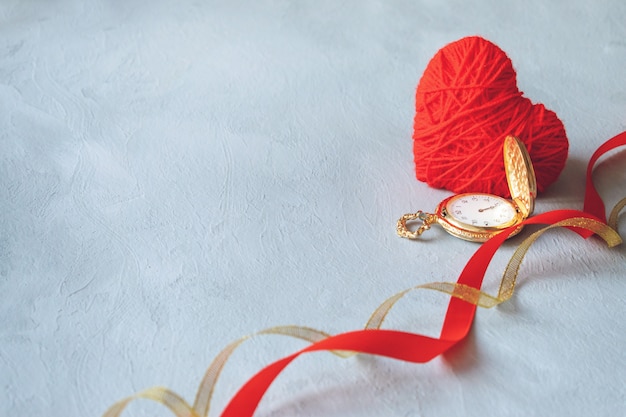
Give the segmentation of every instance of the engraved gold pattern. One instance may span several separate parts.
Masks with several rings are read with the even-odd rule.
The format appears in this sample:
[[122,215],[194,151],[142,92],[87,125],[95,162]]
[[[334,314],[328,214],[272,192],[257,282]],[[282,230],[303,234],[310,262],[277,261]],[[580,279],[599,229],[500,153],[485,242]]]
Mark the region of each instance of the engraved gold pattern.
[[[472,231],[460,228],[456,226],[452,225],[444,220],[437,222],[449,233],[457,237],[468,241],[481,243],[486,241],[502,231],[503,230],[489,231]],[[520,225],[514,232],[509,235],[509,238],[519,233],[524,227]]]
[[524,218],[530,217],[534,209],[534,200],[536,197],[536,179],[531,161],[527,151],[523,143],[517,138],[513,136],[506,136],[503,148],[505,170],[511,196],[522,212]]

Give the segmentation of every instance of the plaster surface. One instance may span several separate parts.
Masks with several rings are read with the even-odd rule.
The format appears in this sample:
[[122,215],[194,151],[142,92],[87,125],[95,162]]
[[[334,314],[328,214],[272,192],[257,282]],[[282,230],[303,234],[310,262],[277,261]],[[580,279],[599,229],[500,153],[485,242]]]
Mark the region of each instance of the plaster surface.
[[[520,89],[535,102],[542,102],[562,118],[570,140],[570,156],[562,176],[536,202],[536,212],[582,207],[586,161],[601,142],[626,129],[626,3],[620,0],[551,2],[453,1],[224,1],[2,0],[0,8],[0,416],[100,416],[112,403],[147,387],[165,385],[192,402],[200,380],[215,355],[231,341],[270,326],[296,324],[335,333],[361,328],[379,303],[403,289],[431,281],[454,281],[477,246],[454,238],[433,227],[421,243],[395,237],[395,222],[402,213],[431,209],[451,193],[430,188],[414,179],[411,142],[414,90],[429,59],[445,44],[468,35],[481,35],[499,45],[514,61]],[[480,310],[468,341],[423,366],[367,356],[343,360],[326,353],[303,356],[287,368],[271,387],[257,411],[257,416],[617,416],[626,414],[625,246],[609,249],[596,239],[581,240],[567,230],[549,232],[532,247],[520,270],[520,284],[512,300],[493,310]],[[215,391],[211,415],[217,415],[235,392],[260,367],[304,346],[303,342],[267,335],[244,344],[227,365]],[[438,335],[447,298],[424,290],[404,299],[390,314],[386,327]],[[616,151],[601,161],[595,173],[596,186],[609,208],[626,195],[626,157]],[[503,246],[490,269],[484,288],[495,293],[500,274],[521,237]],[[168,417],[170,411],[149,401],[136,401],[124,415]]]

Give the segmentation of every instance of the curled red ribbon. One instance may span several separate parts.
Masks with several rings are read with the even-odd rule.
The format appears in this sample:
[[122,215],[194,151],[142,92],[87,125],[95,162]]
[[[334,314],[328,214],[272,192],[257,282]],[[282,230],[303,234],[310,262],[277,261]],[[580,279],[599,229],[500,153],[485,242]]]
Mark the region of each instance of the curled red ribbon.
[[[265,367],[244,384],[231,400],[222,413],[222,417],[239,417],[252,416],[264,394],[275,379],[286,366],[302,354],[311,352],[340,350],[371,354],[416,363],[424,363],[443,353],[462,340],[467,336],[474,318],[477,306],[473,304],[456,297],[451,297],[439,339],[418,334],[393,330],[373,329],[359,330],[337,334],[310,345]],[[626,131],[607,141],[596,150],[588,163],[584,204],[584,212],[575,210],[557,210],[538,215],[526,220],[523,224],[547,224],[551,225],[571,219],[586,219],[606,223],[605,206],[593,184],[592,174],[596,161],[608,151],[626,144]],[[511,228],[503,231],[480,246],[468,262],[459,277],[457,283],[477,289],[481,287],[488,265],[498,249],[515,228]],[[575,232],[584,237],[588,237],[594,233],[584,228],[572,227]]]
[[[283,334],[308,340],[310,345],[265,367],[245,383],[232,398],[222,413],[222,417],[247,417],[252,416],[264,394],[275,379],[285,367],[302,354],[318,351],[332,351],[338,354],[350,352],[371,354],[416,363],[423,363],[431,360],[461,341],[468,335],[478,306],[491,307],[507,300],[512,294],[519,265],[527,249],[542,232],[553,227],[567,227],[586,238],[595,233],[601,236],[610,247],[622,242],[616,231],[619,212],[626,206],[626,198],[622,199],[613,210],[607,226],[604,204],[593,184],[592,178],[593,168],[600,157],[609,151],[626,144],[626,131],[607,141],[596,150],[590,160],[587,169],[584,211],[570,210],[556,210],[526,219],[522,224],[545,224],[550,225],[534,233],[519,246],[507,268],[497,298],[484,294],[480,290],[488,266],[496,252],[509,235],[515,231],[517,226],[503,231],[481,245],[468,262],[455,283],[434,283],[417,287],[441,290],[451,295],[439,338],[401,331],[379,329],[390,307],[409,290],[394,295],[379,307],[364,330],[350,331],[333,336],[313,329],[289,326],[267,329],[256,334]],[[216,358],[207,371],[198,391],[195,403],[191,406],[181,397],[166,388],[154,387],[117,402],[105,413],[104,417],[119,417],[129,402],[141,397],[163,403],[178,417],[186,416],[199,417],[207,415],[214,386],[225,363],[234,349],[249,337],[245,337],[228,345]],[[485,303],[481,302],[482,295],[489,300]]]
[[[592,174],[594,166],[598,159],[606,153],[618,147],[626,145],[626,131],[615,136],[607,141],[598,148],[591,157],[587,167],[586,176],[586,186],[583,210],[588,213],[593,214],[606,224],[606,212],[604,203],[597,191],[593,183]],[[590,236],[586,231],[585,235]]]

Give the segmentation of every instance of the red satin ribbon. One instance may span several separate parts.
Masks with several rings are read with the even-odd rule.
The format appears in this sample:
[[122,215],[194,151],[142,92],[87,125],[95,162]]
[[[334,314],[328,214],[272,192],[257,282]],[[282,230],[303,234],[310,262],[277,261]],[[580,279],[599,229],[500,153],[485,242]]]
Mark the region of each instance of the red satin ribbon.
[[592,176],[592,172],[596,162],[604,154],[620,146],[626,145],[626,131],[615,136],[604,143],[595,151],[590,160],[587,167],[586,180],[586,186],[584,204],[584,211],[594,215],[606,223],[606,213],[605,206],[593,183]]
[[[222,413],[222,417],[243,417],[252,416],[263,396],[273,381],[288,364],[304,353],[319,351],[342,350],[377,355],[417,363],[424,363],[441,354],[465,338],[469,332],[477,307],[459,298],[451,297],[439,339],[413,333],[391,330],[360,330],[342,333],[325,339],[281,359],[264,368],[244,384],[231,400]],[[523,224],[554,224],[564,220],[580,217],[607,222],[604,205],[592,182],[593,167],[599,158],[608,151],[626,144],[626,131],[605,142],[593,155],[588,165],[584,212],[573,210],[558,210],[538,215],[526,220]],[[511,228],[503,231],[480,246],[464,268],[458,279],[457,283],[480,289],[487,268],[496,251],[515,229]],[[585,238],[591,234],[586,230],[571,228]]]

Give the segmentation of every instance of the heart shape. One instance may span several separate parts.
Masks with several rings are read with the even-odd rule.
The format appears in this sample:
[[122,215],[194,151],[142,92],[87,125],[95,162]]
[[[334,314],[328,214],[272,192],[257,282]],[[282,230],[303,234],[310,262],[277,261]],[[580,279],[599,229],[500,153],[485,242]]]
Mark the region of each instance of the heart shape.
[[516,74],[510,59],[498,46],[480,37],[474,36],[460,39],[440,49],[430,61],[417,87],[413,138],[416,178],[436,188],[444,188],[456,193],[471,192],[481,192],[510,197],[504,169],[502,146],[505,137],[511,134],[520,138],[528,150],[535,170],[538,192],[542,192],[557,179],[564,167],[568,151],[568,141],[563,124],[554,112],[549,110],[542,104],[533,104],[517,87]]

